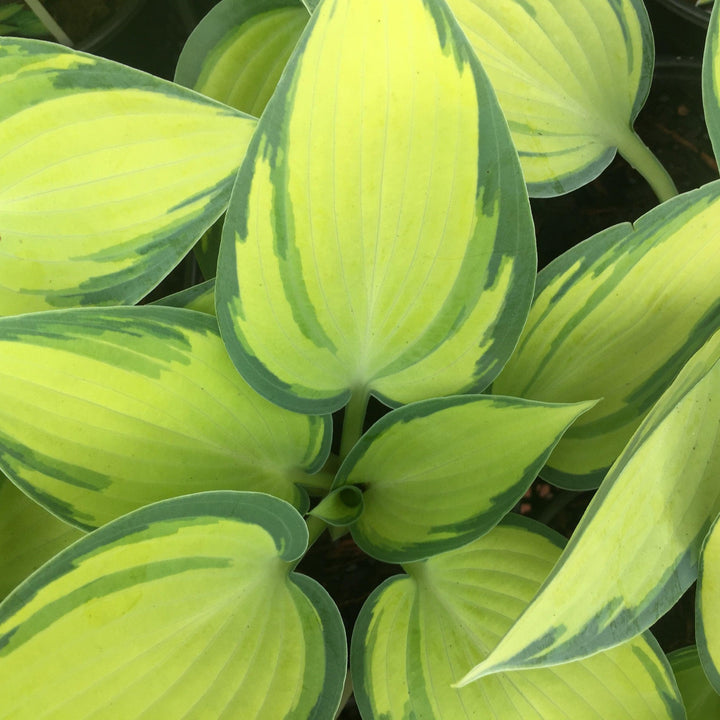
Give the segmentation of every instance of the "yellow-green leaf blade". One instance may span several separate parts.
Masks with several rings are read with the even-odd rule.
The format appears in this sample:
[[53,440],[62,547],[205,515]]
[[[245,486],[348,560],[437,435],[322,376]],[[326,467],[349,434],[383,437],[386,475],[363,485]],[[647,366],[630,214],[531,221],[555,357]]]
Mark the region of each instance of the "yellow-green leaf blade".
[[500,670],[548,666],[587,656],[617,644],[646,629],[677,601],[696,578],[701,544],[711,523],[720,511],[720,488],[716,480],[720,471],[720,409],[717,400],[720,389],[720,331],[693,357],[649,414],[611,470],[590,505],[556,567],[536,597],[489,657],[466,674],[464,683]]
[[556,406],[511,398],[480,396],[460,396],[419,402],[394,410],[376,423],[360,440],[349,454],[337,474],[334,487],[357,486],[363,491],[363,512],[350,527],[354,540],[367,554],[387,562],[409,562],[463,545],[491,529],[521,498],[563,433],[592,403]]
[[366,389],[394,404],[480,389],[492,379],[510,352],[524,316],[535,259],[525,190],[507,131],[491,89],[451,14],[440,0],[341,2],[328,0],[314,14],[262,119],[236,183],[223,236],[217,291],[218,320],[232,359],[253,387],[280,404],[305,411],[329,411],[343,406],[354,388]]
[[3,38],[0,47],[0,155],[3,171],[0,181],[0,314],[7,315],[59,307],[134,303],[154,287],[184,255],[225,208],[234,176],[255,126],[256,120],[180,87],[109,61],[37,41]]
[[0,600],[54,555],[84,535],[82,531],[69,525],[55,517],[15,487],[13,483],[0,476]]
[[[611,162],[617,148],[635,165],[648,151],[632,130],[632,125],[648,94],[653,64],[653,41],[646,10],[639,0],[620,0],[613,2],[590,0],[513,0],[500,3],[490,0],[449,0],[449,4],[487,71],[509,124],[531,195],[550,196],[568,192],[592,180]],[[666,194],[674,195],[672,182],[660,168],[661,184]]]
[[720,522],[716,519],[704,542],[700,563],[696,601],[697,606],[696,619],[696,635],[698,652],[706,675],[715,691],[720,694],[720,529]]
[[222,0],[200,22],[188,39],[179,57],[175,75],[175,81],[244,112],[259,118],[276,86],[282,71],[309,17],[308,11],[299,0]]
[[216,492],[183,497],[140,509],[94,532],[47,564],[0,605],[0,717],[15,720],[122,719],[129,720],[240,717],[249,719],[331,717],[338,704],[344,676],[345,640],[339,613],[325,591],[308,578],[289,573],[289,564],[304,552],[308,533],[300,515],[282,500],[253,493]]
[[560,539],[538,525],[510,516],[487,535],[463,547],[406,567],[410,577],[396,577],[377,590],[362,609],[352,641],[351,667],[357,700],[364,717],[387,717],[400,720],[423,717],[428,720],[467,720],[478,717],[508,720],[596,720],[601,717],[616,720],[654,720],[658,718],[684,720],[684,714],[667,663],[649,634],[585,660],[547,669],[506,673],[483,679],[460,689],[452,688],[469,658],[486,655],[525,607],[560,553]]
[[640,218],[633,226],[623,224],[608,229],[570,250],[539,273],[536,297],[515,353],[492,386],[495,392],[551,402],[574,402],[591,398],[604,398],[595,408],[584,416],[560,441],[542,475],[551,482],[570,488],[596,487],[644,417],[690,357],[720,326],[720,255],[717,251],[715,228],[720,221],[720,183],[713,183],[673,199]]
[[262,491],[280,497],[304,510],[308,497],[298,486],[322,465],[329,451],[330,429],[327,417],[299,415],[279,408],[256,394],[239,376],[229,361],[212,316],[176,308],[142,306],[129,308],[63,310],[1,319],[0,329],[0,466],[16,484],[59,516],[81,527],[91,528],[149,502],[188,493],[224,489]]

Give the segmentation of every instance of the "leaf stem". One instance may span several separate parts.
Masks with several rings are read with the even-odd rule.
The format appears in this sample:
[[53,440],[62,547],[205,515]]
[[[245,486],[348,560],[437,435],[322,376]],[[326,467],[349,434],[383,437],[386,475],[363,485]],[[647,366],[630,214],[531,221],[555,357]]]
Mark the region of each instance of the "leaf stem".
[[341,461],[344,459],[362,435],[363,427],[369,396],[366,389],[362,388],[353,392],[349,402],[345,409],[340,446],[340,457]]
[[618,151],[626,161],[646,179],[661,203],[677,195],[678,191],[672,179],[667,171],[657,158],[632,128],[628,128],[619,139],[618,146]]

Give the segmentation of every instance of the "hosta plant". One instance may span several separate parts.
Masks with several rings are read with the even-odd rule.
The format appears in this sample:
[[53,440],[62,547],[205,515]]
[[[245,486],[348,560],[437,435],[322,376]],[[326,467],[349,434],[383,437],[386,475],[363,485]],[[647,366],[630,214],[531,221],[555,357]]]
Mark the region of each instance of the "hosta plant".
[[[196,29],[180,59],[175,83],[47,43],[4,38],[0,47],[0,483],[0,718],[182,718],[333,719],[353,692],[364,719],[439,718],[691,720],[720,693],[720,531],[714,521],[720,512],[720,321],[719,182],[676,196],[672,182],[631,128],[649,87],[653,52],[647,16],[639,0],[449,0],[321,0],[223,0]],[[528,195],[550,195],[574,189],[600,173],[618,149],[645,174],[663,203],[633,224],[618,224],[574,247],[536,275],[536,249]],[[351,538],[371,558],[398,565],[397,574],[369,593],[348,640],[338,607],[322,584],[297,567],[324,531]],[[540,523],[511,512],[538,475],[564,488],[600,488],[569,543]],[[648,629],[698,576],[698,648],[671,665]],[[150,304],[137,304],[193,249],[211,281]],[[704,71],[707,118],[716,144],[720,139],[717,12],[710,30]],[[387,408],[375,424],[367,418],[370,397]]]

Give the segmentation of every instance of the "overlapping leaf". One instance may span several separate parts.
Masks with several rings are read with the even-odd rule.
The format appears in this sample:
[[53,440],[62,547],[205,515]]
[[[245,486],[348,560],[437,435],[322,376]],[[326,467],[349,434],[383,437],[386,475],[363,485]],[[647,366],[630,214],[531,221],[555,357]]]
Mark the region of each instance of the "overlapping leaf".
[[212,316],[176,308],[145,306],[130,308],[89,308],[50,312],[0,319],[0,466],[16,484],[55,513],[80,527],[96,527],[130,510],[159,499],[206,490],[227,489],[263,491],[287,500],[300,508],[306,507],[308,497],[296,484],[329,486],[329,480],[309,475],[323,464],[329,450],[330,432],[328,418],[295,414],[272,405],[250,389],[230,364]]
[[696,646],[691,646],[669,653],[668,658],[684,703],[688,720],[708,720],[709,718],[720,717],[720,696],[713,689],[709,683],[701,665]]
[[595,720],[602,717],[617,720],[685,720],[682,706],[667,663],[652,637],[648,634],[586,660],[546,669],[509,673],[483,679],[462,689],[451,688],[472,658],[486,656],[533,595],[559,555],[561,539],[539,525],[511,515],[499,527],[469,545],[406,567],[409,576],[395,576],[373,593],[362,610],[352,641],[351,668],[359,707],[365,718],[460,720],[482,717],[510,720]]
[[179,58],[175,76],[175,81],[256,117],[260,116],[277,84],[283,69],[309,17],[308,11],[300,0],[222,0],[206,15],[189,37]]
[[716,519],[703,545],[699,574],[697,595],[696,632],[698,652],[706,675],[716,692],[720,694],[720,521]]
[[611,470],[586,512],[562,556],[538,594],[488,658],[471,670],[464,679],[464,683],[501,670],[547,666],[567,662],[614,646],[646,629],[674,604],[696,578],[700,546],[710,525],[720,511],[720,442],[720,331],[692,359],[651,411]]
[[720,222],[720,183],[713,183],[663,204],[638,220],[634,227],[624,224],[612,227],[571,249],[539,273],[535,300],[518,348],[494,384],[495,392],[551,402],[573,402],[591,398],[605,398],[564,436],[541,474],[556,484],[573,488],[596,487],[645,415],[695,351],[720,327],[720,256],[717,245],[716,228]]
[[8,480],[0,475],[0,601],[21,582],[58,552],[83,536],[83,532],[58,519],[19,490]]
[[340,615],[327,593],[312,579],[289,572],[292,563],[306,550],[307,528],[295,509],[279,499],[255,493],[215,492],[169,500],[136,511],[87,536],[46,565],[0,604],[0,718],[8,720],[66,719],[122,720],[241,717],[245,720],[283,718],[324,720],[332,717],[339,702],[345,671],[345,637]]
[[448,0],[451,7],[491,79],[513,135],[531,195],[544,196],[566,193],[594,179],[611,161],[617,149],[645,174],[663,200],[675,194],[673,183],[631,128],[649,90],[653,64],[652,34],[646,11],[640,0],[510,0]]
[[415,403],[391,412],[374,425],[354,447],[337,473],[334,488],[357,487],[363,490],[363,512],[350,528],[355,542],[371,556],[389,562],[408,562],[461,546],[490,530],[521,498],[564,431],[594,404],[552,405],[511,398],[479,396],[459,396]]
[[494,377],[510,353],[523,323],[533,282],[534,247],[524,183],[499,107],[471,49],[442,0],[342,2],[330,0],[319,5],[260,121],[235,186],[224,229],[217,292],[218,320],[232,359],[251,385],[277,403],[297,410],[323,412],[343,407],[353,391],[371,392],[393,404],[481,389]]
[[153,304],[174,307],[184,308],[212,315],[215,315],[215,280],[211,279],[155,301]]
[[118,64],[39,41],[5,38],[0,39],[0,256],[0,315],[8,315],[57,307],[135,303],[162,279],[225,208],[233,179],[255,125],[255,120],[183,88]]

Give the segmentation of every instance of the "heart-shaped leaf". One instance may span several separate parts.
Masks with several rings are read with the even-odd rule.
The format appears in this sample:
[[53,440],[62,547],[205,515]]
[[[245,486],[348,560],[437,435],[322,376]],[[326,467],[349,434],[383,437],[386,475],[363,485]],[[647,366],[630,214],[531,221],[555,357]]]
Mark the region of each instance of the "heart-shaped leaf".
[[517,349],[493,385],[494,392],[550,402],[573,402],[593,398],[604,398],[564,436],[541,474],[552,483],[576,489],[596,487],[649,410],[687,361],[720,326],[720,262],[715,229],[720,222],[720,181],[680,196],[647,213],[632,226],[623,223],[603,231],[565,253],[539,273],[535,300]]
[[300,415],[279,408],[256,394],[238,375],[227,356],[213,316],[171,307],[142,306],[129,308],[95,308],[64,310],[0,319],[0,466],[15,483],[57,515],[83,528],[94,528],[128,511],[159,499],[200,491],[225,489],[263,491],[287,500],[305,510],[308,498],[299,485],[329,487],[329,478],[311,476],[323,463],[329,451],[330,429],[328,417]]
[[654,61],[652,35],[646,10],[640,0],[449,0],[450,6],[490,77],[512,132],[531,195],[548,196],[569,192],[597,177],[610,163],[617,150],[644,174],[662,200],[677,193],[672,181],[631,127],[648,94]]
[[512,398],[481,396],[458,396],[414,403],[391,412],[371,427],[350,452],[336,475],[333,488],[357,487],[363,490],[363,512],[350,527],[354,540],[369,555],[387,562],[409,562],[461,546],[487,532],[517,503],[536,476],[552,449],[569,426],[594,404],[553,405]]
[[352,638],[351,667],[356,696],[363,718],[458,720],[487,717],[505,720],[595,720],[602,717],[617,720],[684,720],[684,713],[667,662],[649,633],[585,660],[545,669],[508,673],[483,679],[459,690],[452,687],[471,658],[486,656],[524,608],[560,554],[562,539],[538,524],[512,514],[487,535],[459,549],[405,567],[409,575],[393,577],[371,595],[362,610]]
[[493,93],[471,49],[442,0],[344,2],[329,0],[319,5],[263,115],[237,179],[224,228],[217,286],[217,310],[221,331],[233,361],[252,386],[278,404],[304,412],[328,412],[342,407],[351,395],[371,392],[392,404],[482,389],[497,373],[513,348],[527,312],[535,265],[533,234],[525,187],[505,123]]
[[577,527],[565,551],[540,591],[491,654],[464,677],[466,683],[490,673],[506,670],[554,665],[584,657],[618,644],[647,629],[675,603],[696,578],[701,543],[720,509],[720,443],[720,331],[693,357],[650,412],[608,474]]
[[289,571],[307,547],[307,529],[300,515],[284,501],[257,493],[213,492],[164,501],[129,514],[88,535],[52,560],[11,594],[0,606],[0,719],[78,718],[138,720],[151,717],[166,719],[231,717],[245,720],[285,718],[324,720],[333,717],[342,691],[346,658],[345,635],[339,612],[325,591],[312,579]]
[[3,259],[0,269],[0,315],[82,305],[134,304],[167,274],[226,207],[231,184],[255,126],[254,119],[183,88],[113,62],[65,49],[54,43],[0,37],[0,243]]

